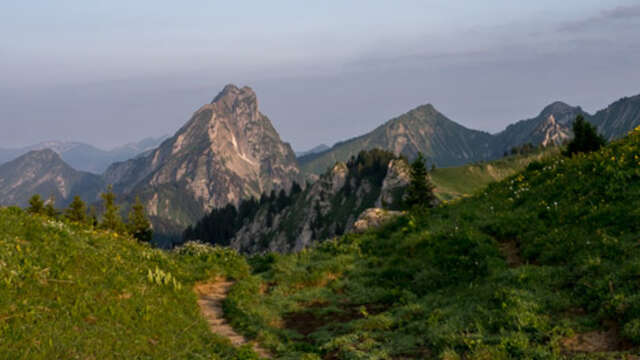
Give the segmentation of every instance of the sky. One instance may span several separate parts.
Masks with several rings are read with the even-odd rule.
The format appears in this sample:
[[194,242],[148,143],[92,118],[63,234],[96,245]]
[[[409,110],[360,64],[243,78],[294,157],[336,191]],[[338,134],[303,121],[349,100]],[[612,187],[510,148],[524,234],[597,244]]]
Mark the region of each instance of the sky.
[[49,140],[80,141],[108,148],[149,137],[175,133],[202,104],[210,102],[225,84],[248,85],[256,91],[261,111],[269,117],[281,136],[297,150],[304,150],[322,143],[329,144],[368,132],[388,120],[422,104],[430,103],[452,120],[470,128],[496,132],[515,121],[536,116],[547,104],[559,100],[595,112],[621,97],[640,94],[640,0],[436,1],[329,0],[316,2],[287,0],[257,1],[153,1],[11,0],[0,3],[0,148],[18,147]]

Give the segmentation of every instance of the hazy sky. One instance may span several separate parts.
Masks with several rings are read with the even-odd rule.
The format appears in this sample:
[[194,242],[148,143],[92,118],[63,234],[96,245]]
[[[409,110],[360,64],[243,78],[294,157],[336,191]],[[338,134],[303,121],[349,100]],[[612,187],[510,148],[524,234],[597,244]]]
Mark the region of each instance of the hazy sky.
[[620,97],[640,94],[640,0],[436,1],[337,0],[333,1],[155,1],[11,0],[0,3],[0,147],[15,147],[46,140],[73,140],[109,147],[151,136],[174,133],[202,103],[209,102],[226,83],[252,86],[257,93],[262,112],[269,116],[283,139],[299,150],[359,135],[420,104],[431,103],[451,119],[469,127],[494,132],[519,119],[535,116],[546,105],[558,99],[594,112]]

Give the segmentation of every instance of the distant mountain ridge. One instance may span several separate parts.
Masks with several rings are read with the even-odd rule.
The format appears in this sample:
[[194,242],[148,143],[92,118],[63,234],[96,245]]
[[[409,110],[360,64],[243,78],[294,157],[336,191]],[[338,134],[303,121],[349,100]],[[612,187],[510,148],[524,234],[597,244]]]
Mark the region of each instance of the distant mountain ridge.
[[78,171],[72,168],[62,160],[59,154],[49,149],[34,150],[0,166],[0,205],[13,205],[26,206],[29,198],[35,194],[39,194],[46,199],[52,196],[55,200],[57,206],[65,206],[71,201],[73,196],[78,195],[90,202],[98,201],[98,193],[104,190],[105,184],[100,176],[86,172]]
[[330,149],[329,145],[324,144],[320,144],[310,149],[309,150],[296,152],[296,157],[300,157],[308,155],[321,153]]
[[418,151],[424,153],[430,162],[440,167],[450,167],[478,161],[494,160],[502,156],[512,148],[528,143],[545,146],[564,143],[572,137],[571,124],[577,115],[582,115],[597,128],[609,140],[621,137],[640,124],[640,95],[632,97],[622,98],[592,116],[579,107],[574,107],[562,102],[555,102],[547,106],[535,117],[519,121],[508,126],[501,132],[494,134],[467,128],[454,122],[436,110],[431,104],[420,106],[398,117],[392,119],[366,134],[337,143],[331,148],[323,152],[301,156],[298,160],[303,171],[313,174],[320,174],[337,162],[345,161],[361,151],[376,148],[387,150],[411,159],[415,157]]
[[313,173],[320,174],[337,162],[343,162],[356,155],[361,151],[378,148],[411,158],[415,157],[419,151],[438,163],[443,163],[452,166],[491,158],[490,145],[493,136],[486,132],[468,129],[452,121],[436,110],[432,104],[426,104],[418,107],[400,116],[390,120],[367,134],[335,144],[331,149],[320,154],[300,157],[299,162],[304,170]]
[[156,147],[169,136],[164,136],[157,138],[148,137],[138,142],[126,144],[109,150],[104,150],[91,145],[79,142],[48,141],[21,148],[9,149],[0,149],[0,164],[7,162],[31,151],[37,150],[50,149],[59,154],[64,161],[72,167],[77,170],[100,174],[104,172],[110,164],[119,161],[127,160]]

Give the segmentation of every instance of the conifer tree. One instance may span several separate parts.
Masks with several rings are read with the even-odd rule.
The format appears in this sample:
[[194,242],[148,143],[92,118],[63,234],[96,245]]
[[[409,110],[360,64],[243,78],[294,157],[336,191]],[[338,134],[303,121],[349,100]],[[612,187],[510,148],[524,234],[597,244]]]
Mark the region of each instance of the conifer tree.
[[428,206],[431,204],[435,197],[433,193],[433,186],[427,177],[427,169],[425,163],[425,159],[422,153],[418,153],[418,157],[412,162],[410,172],[410,183],[407,189],[407,197],[405,201],[408,207],[421,206]]
[[144,206],[137,196],[135,202],[130,211],[128,215],[128,223],[127,225],[129,233],[134,236],[137,240],[145,242],[150,242],[152,237],[152,232],[151,225],[145,214],[145,210]]
[[44,202],[38,194],[34,194],[30,199],[29,202],[29,206],[27,210],[29,213],[34,214],[44,214]]
[[78,196],[74,196],[73,200],[69,206],[65,211],[65,217],[71,221],[82,223],[87,223],[87,212],[86,205],[82,199]]
[[569,143],[565,152],[565,155],[570,156],[577,153],[586,153],[596,151],[606,144],[606,140],[602,136],[598,134],[596,128],[584,119],[583,115],[578,115],[573,124],[574,138]]
[[116,231],[123,231],[123,225],[121,217],[119,211],[119,206],[116,205],[115,200],[115,195],[113,191],[112,185],[109,185],[106,192],[105,192],[100,195],[103,201],[104,211],[100,225],[101,228]]

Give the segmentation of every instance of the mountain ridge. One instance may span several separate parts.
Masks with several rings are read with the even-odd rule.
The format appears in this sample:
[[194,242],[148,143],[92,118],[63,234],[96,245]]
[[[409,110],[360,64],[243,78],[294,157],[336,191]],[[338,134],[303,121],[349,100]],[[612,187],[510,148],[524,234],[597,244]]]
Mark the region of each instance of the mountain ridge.
[[70,202],[73,196],[78,195],[90,202],[97,201],[99,192],[103,190],[105,185],[101,177],[87,172],[77,171],[63,161],[59,154],[49,149],[31,151],[7,163],[0,165],[0,205],[16,205],[25,206],[32,195],[39,194],[46,199],[52,196],[58,206],[64,206]]
[[[360,151],[370,149],[370,144],[375,143],[379,148],[412,158],[419,151],[426,155],[430,162],[440,167],[449,167],[479,161],[493,160],[503,156],[513,148],[529,143],[538,146],[560,145],[572,138],[571,123],[580,114],[597,127],[599,131],[609,140],[622,136],[640,124],[640,95],[619,99],[593,115],[585,111],[579,106],[573,106],[561,101],[554,101],[543,108],[536,116],[514,122],[501,131],[493,134],[484,131],[467,128],[446,117],[431,104],[421,105],[397,117],[392,118],[365,134],[338,142],[328,150],[318,153],[305,155],[298,158],[301,167],[306,173],[319,174],[335,163],[346,160]],[[404,126],[406,131],[396,131]],[[414,134],[413,138],[406,134]]]

